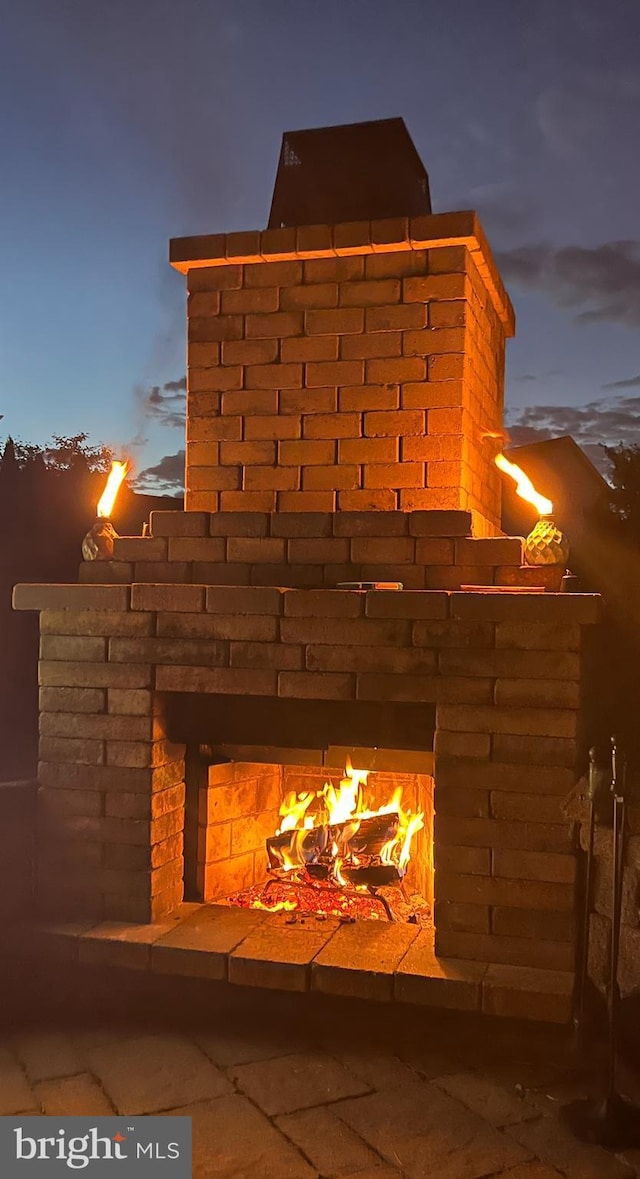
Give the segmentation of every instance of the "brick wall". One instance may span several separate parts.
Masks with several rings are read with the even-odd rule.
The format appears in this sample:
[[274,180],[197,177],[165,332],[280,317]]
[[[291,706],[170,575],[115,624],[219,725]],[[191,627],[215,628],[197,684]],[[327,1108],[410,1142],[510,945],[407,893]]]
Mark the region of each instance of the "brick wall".
[[513,334],[513,314],[474,214],[363,224],[356,235],[352,226],[316,227],[316,240],[309,229],[177,241],[171,245],[174,264],[188,275],[188,370],[186,508],[194,511],[314,512],[467,509],[473,512],[479,534],[500,528],[500,482],[482,433],[502,427],[505,336]]
[[77,600],[80,609],[69,608],[75,588],[69,586],[66,594],[53,593],[51,603],[61,609],[44,609],[40,616],[40,723],[37,882],[40,911],[65,918],[103,914],[117,920],[150,921],[172,911],[183,898],[184,749],[165,740],[161,701],[154,692],[154,672],[147,660],[129,661],[127,644],[145,643],[156,629],[152,616],[130,611],[128,597],[115,598],[121,587],[75,587],[83,596]]
[[200,792],[198,859],[198,880],[202,898],[209,903],[262,882],[266,875],[265,839],[274,834],[279,824],[279,808],[284,796],[282,766],[238,762],[209,766],[207,783]]
[[121,537],[115,540],[114,561],[85,562],[80,569],[80,580],[117,583],[148,582],[248,585],[277,585],[295,588],[334,588],[338,582],[367,580],[401,581],[407,589],[459,589],[462,585],[535,586],[558,591],[564,570],[561,566],[537,567],[523,566],[522,538],[471,536],[472,514],[460,511],[280,513],[206,512],[152,512],[150,537]]

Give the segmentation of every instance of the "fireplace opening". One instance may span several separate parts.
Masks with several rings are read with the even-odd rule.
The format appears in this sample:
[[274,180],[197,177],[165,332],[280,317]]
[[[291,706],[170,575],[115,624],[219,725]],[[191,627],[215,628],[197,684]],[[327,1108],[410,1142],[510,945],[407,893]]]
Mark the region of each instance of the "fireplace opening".
[[286,762],[287,750],[263,749],[261,754],[275,760],[266,761],[215,760],[221,751],[201,746],[197,838],[191,841],[198,895],[206,902],[285,913],[292,924],[317,919],[405,921],[420,925],[431,924],[433,899],[433,786],[431,754],[331,747],[322,754],[307,753],[310,764]]
[[234,696],[205,692],[164,694],[163,707],[169,739],[186,745],[185,899],[289,914],[292,923],[305,919],[384,920],[431,924],[433,902],[433,739],[435,720],[434,705],[410,702],[333,701]]

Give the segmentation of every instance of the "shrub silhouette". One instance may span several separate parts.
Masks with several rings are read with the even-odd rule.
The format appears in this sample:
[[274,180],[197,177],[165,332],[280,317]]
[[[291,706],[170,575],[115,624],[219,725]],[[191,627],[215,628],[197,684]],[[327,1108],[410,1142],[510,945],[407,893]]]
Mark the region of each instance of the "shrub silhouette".
[[[47,448],[7,441],[0,456],[0,781],[35,774],[37,758],[38,690],[37,686],[38,616],[11,610],[12,587],[18,582],[77,582],[81,540],[95,519],[95,507],[102,491],[112,455],[107,448],[90,446],[85,433],[68,438],[56,436]],[[182,508],[180,499],[138,495],[124,485],[114,511],[114,527],[122,534],[141,534],[142,525],[153,508]]]

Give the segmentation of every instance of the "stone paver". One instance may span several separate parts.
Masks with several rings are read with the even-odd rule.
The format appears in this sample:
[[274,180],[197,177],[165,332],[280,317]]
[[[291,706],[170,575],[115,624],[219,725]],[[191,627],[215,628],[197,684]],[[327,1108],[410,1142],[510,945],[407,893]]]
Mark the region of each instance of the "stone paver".
[[564,1179],[560,1172],[540,1162],[530,1162],[502,1172],[493,1179]]
[[231,1085],[200,1049],[182,1037],[170,1035],[154,1035],[86,1051],[92,1069],[120,1114],[141,1114],[163,1111],[176,1106],[218,1097],[232,1092]]
[[283,925],[287,918],[279,915],[266,918],[258,924],[229,956],[228,965],[229,981],[236,984],[302,992],[308,990],[311,963],[335,933],[338,923],[330,921],[307,924],[291,925],[287,930],[287,936],[283,937]]
[[564,1026],[571,1018],[574,977],[572,972],[501,964],[490,964],[484,975],[482,985],[483,994],[482,1009],[486,1014],[522,1019],[539,1020],[543,1022],[554,1022]]
[[417,1071],[391,1053],[376,1053],[346,1048],[332,1049],[334,1055],[357,1077],[367,1084],[372,1089],[393,1089],[419,1081],[421,1078]]
[[512,1059],[497,1063],[491,1063],[482,1067],[483,1075],[497,1084],[513,1092],[517,1087],[528,1092],[543,1086],[548,1087],[557,1085],[564,1081],[572,1072],[572,1066],[566,1061],[562,1062],[550,1059],[537,1061]]
[[124,968],[144,970],[148,968],[150,956],[150,946],[162,936],[174,932],[194,912],[198,912],[198,905],[184,903],[181,907],[162,921],[144,926],[122,922],[112,921],[104,922],[93,928],[79,939],[78,952],[78,959],[81,963],[98,966],[119,966]]
[[527,1094],[528,1101],[535,1106],[539,1113],[549,1116],[557,1116],[562,1107],[585,1096],[595,1099],[602,1095],[602,1083],[596,1076],[577,1078],[570,1078],[555,1084],[536,1087]]
[[629,1179],[634,1174],[629,1166],[600,1147],[587,1145],[579,1141],[555,1118],[544,1117],[536,1122],[526,1123],[510,1128],[509,1134],[544,1162],[557,1168],[572,1179]]
[[539,1111],[523,1096],[519,1097],[475,1070],[440,1077],[434,1083],[492,1124],[499,1127],[537,1117]]
[[361,1138],[337,1118],[330,1107],[317,1107],[274,1119],[276,1124],[288,1138],[298,1146],[323,1176],[334,1176],[368,1167],[375,1167],[382,1162],[380,1157],[363,1142]]
[[82,1073],[75,1076],[65,1077],[41,1082],[35,1085],[35,1092],[38,1103],[46,1115],[100,1116],[113,1115],[114,1108],[104,1092],[93,1077],[86,1073]]
[[383,922],[357,922],[353,924],[341,925],[314,960],[311,971],[312,989],[328,994],[349,996],[389,1002],[393,997],[394,973],[419,931],[417,925]]
[[360,1099],[336,1103],[335,1112],[390,1163],[404,1170],[411,1179],[422,1179],[433,1174],[440,1179],[477,1179],[527,1160],[534,1153],[508,1138],[429,1082],[406,1087],[400,1091],[376,1093]]
[[[595,1045],[581,1067],[555,1033],[550,1037],[542,1027],[528,1033],[459,1014],[417,1015],[414,1022],[379,1019],[379,1006],[340,1001],[329,1016],[323,1004],[308,1007],[294,995],[271,996],[269,1006],[252,998],[225,1003],[215,999],[217,984],[206,983],[206,1004],[197,1014],[187,1011],[179,1031],[168,1002],[135,1018],[123,1011],[102,1024],[45,1030],[8,1031],[0,1041],[0,1114],[86,1115],[172,1113],[192,1117],[194,1149],[193,1179],[630,1179],[640,1176],[640,1150],[618,1155],[577,1141],[558,1119],[565,1102],[596,1090],[602,1062],[601,1046]],[[624,1090],[637,1100],[640,1090],[636,1075],[620,1068]]]
[[229,1072],[235,1084],[269,1115],[284,1114],[368,1092],[371,1088],[347,1070],[340,1062],[325,1054],[308,1052],[236,1067]]
[[118,1042],[137,1038],[141,1031],[123,1022],[118,1024],[91,1025],[70,1031],[68,1035],[72,1043],[84,1057],[88,1051]]
[[24,1070],[8,1049],[0,1047],[0,1116],[5,1115],[25,1112],[37,1108],[38,1103],[29,1084]]
[[49,1079],[70,1076],[81,1072],[84,1066],[81,1057],[68,1037],[61,1033],[39,1031],[15,1037],[13,1046],[16,1056],[23,1066],[31,1083]]
[[383,1165],[382,1167],[369,1168],[355,1172],[350,1171],[344,1179],[399,1179],[402,1173],[397,1169]]
[[481,1007],[481,984],[487,968],[485,963],[457,961],[453,959],[435,958],[433,930],[423,930],[411,944],[396,970],[394,985],[395,997],[404,1002],[473,1011]]
[[431,1080],[431,1079],[460,1071],[461,1061],[454,1056],[453,1052],[449,1053],[445,1050],[428,1044],[420,1044],[420,1038],[416,1036],[413,1043],[405,1043],[399,1049],[399,1054],[402,1060],[424,1079]]
[[265,1030],[262,1034],[256,1031],[231,1027],[209,1032],[199,1032],[194,1035],[195,1041],[216,1065],[223,1068],[275,1058],[284,1055],[290,1055],[293,1044],[291,1038],[286,1042],[275,1035],[270,1036]]
[[206,906],[197,910],[173,930],[157,939],[151,947],[151,964],[153,970],[162,973],[219,979],[227,978],[227,956],[258,926],[265,920],[265,915],[255,910],[218,906]]
[[193,1179],[291,1179],[316,1179],[318,1173],[251,1102],[242,1096],[234,1095],[192,1107],[188,1106],[170,1110],[173,1114],[191,1116],[193,1120]]

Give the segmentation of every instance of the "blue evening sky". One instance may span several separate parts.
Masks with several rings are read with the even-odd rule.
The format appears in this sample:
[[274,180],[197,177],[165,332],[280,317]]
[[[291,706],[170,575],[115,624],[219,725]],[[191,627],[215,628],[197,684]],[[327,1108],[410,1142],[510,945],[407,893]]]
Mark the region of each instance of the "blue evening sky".
[[266,222],[283,130],[402,115],[429,172],[434,210],[478,209],[516,308],[519,332],[508,346],[507,404],[517,439],[570,431],[583,443],[637,441],[640,420],[639,75],[640,4],[633,0],[422,0],[0,0],[0,433],[40,443],[55,433],[89,432],[93,441],[133,449],[138,471],[183,447],[183,431],[148,415],[148,390],[185,374],[184,280],[166,264],[171,236],[262,227]]

